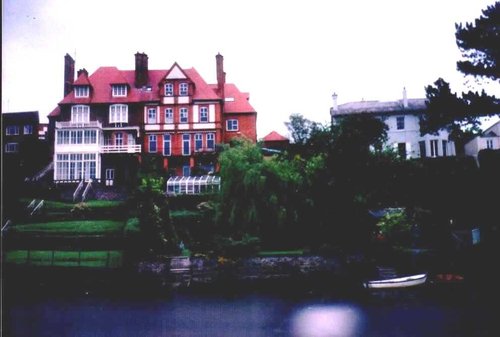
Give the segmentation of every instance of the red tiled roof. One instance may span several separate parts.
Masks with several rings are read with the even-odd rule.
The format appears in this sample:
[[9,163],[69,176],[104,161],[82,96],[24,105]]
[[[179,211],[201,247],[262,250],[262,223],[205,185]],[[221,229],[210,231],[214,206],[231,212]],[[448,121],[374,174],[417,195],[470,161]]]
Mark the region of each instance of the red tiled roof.
[[58,106],[48,114],[48,117],[52,117],[59,116],[61,111],[60,106]]
[[249,100],[249,94],[240,92],[236,85],[232,84],[225,84],[224,90],[226,99],[225,104],[225,113],[256,113],[255,109],[250,105]]
[[263,138],[263,141],[289,141],[289,139],[281,135],[275,131],[273,131],[271,132]]
[[[147,82],[151,84],[151,91],[135,88],[135,70],[119,70],[115,67],[99,67],[92,75],[88,77],[88,81],[91,87],[90,97],[86,98],[75,98],[73,92],[69,93],[59,104],[79,104],[102,103],[121,103],[132,102],[159,101],[161,96],[161,92],[160,84],[167,74],[169,70],[149,70],[148,73],[149,78]],[[211,86],[207,84],[193,67],[188,69],[183,69],[184,72],[194,84],[195,90],[192,98],[195,100],[215,100],[220,98]],[[121,83],[128,84],[129,90],[127,97],[112,97],[111,86],[114,83]],[[75,84],[85,84],[80,79],[84,75],[81,75]]]

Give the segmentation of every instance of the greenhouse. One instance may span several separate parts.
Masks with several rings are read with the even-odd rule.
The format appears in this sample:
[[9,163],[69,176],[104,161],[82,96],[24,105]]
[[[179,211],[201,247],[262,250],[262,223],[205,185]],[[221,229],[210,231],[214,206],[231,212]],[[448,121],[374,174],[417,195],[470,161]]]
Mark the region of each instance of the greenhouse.
[[167,195],[186,194],[195,194],[212,193],[220,191],[220,185],[221,179],[219,176],[205,175],[203,176],[177,176],[169,178],[167,182]]

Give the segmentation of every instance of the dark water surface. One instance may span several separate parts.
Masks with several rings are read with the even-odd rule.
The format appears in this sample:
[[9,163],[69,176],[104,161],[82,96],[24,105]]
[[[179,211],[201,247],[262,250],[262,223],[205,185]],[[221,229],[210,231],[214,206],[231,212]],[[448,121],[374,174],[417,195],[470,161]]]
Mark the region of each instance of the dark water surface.
[[500,314],[490,301],[477,298],[473,293],[458,291],[448,293],[444,296],[446,290],[424,289],[382,293],[351,297],[305,292],[300,294],[296,292],[247,290],[235,292],[227,289],[215,291],[205,289],[201,291],[188,291],[158,294],[154,296],[140,296],[139,291],[113,296],[84,291],[62,294],[37,292],[37,296],[28,296],[21,293],[7,296],[3,306],[3,336],[70,336],[87,337],[114,336],[118,337],[209,336],[291,336],[295,337],[348,336],[423,336],[431,337],[460,336],[499,336]]

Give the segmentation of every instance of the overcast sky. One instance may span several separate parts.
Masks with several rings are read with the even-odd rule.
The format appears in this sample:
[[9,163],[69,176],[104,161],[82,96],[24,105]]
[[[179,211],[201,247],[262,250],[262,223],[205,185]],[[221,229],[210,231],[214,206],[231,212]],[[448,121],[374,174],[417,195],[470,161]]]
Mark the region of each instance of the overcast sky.
[[[292,113],[299,113],[316,122],[328,122],[333,92],[338,94],[338,104],[362,100],[396,100],[402,97],[403,86],[407,89],[409,99],[425,97],[425,87],[442,76],[456,90],[479,85],[456,71],[456,61],[461,57],[454,38],[455,22],[472,22],[493,0],[358,0],[354,1],[324,0],[226,0],[160,0],[156,1],[94,0],[3,0],[2,27],[2,111],[39,110],[42,122],[63,96],[63,57],[68,52],[76,61],[76,69],[85,68],[92,74],[99,66],[115,66],[122,70],[134,69],[134,54],[141,51],[149,55],[149,69],[169,69],[174,62],[185,68],[195,67],[208,83],[215,83],[215,55],[220,52],[223,56],[227,82],[236,84],[240,90],[250,93],[250,102],[258,113],[258,138],[274,130],[287,135],[284,123]],[[499,83],[491,83],[484,87],[491,94],[500,92]]]

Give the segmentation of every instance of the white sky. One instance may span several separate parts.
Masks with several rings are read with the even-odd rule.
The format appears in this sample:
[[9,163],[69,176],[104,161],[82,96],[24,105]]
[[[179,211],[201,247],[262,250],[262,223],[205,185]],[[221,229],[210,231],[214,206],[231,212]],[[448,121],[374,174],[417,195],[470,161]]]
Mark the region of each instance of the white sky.
[[[63,96],[63,57],[67,52],[76,59],[76,69],[85,68],[92,74],[99,66],[115,66],[123,70],[134,69],[134,54],[142,51],[149,55],[149,69],[169,69],[174,62],[185,68],[194,67],[208,83],[215,83],[215,56],[219,51],[223,56],[228,83],[235,83],[241,91],[250,92],[250,102],[258,113],[258,139],[273,130],[288,135],[284,123],[292,113],[299,113],[316,122],[328,122],[333,92],[338,94],[338,104],[362,100],[393,100],[401,98],[404,86],[410,98],[426,97],[424,87],[441,77],[451,83],[453,90],[458,91],[475,84],[456,71],[456,61],[461,57],[454,38],[455,22],[472,22],[493,0],[359,0],[355,1],[295,0],[183,0],[133,1],[117,0],[3,0],[2,17],[2,111],[18,111],[39,110],[42,122]],[[484,88],[491,94],[500,94],[499,83],[491,83]]]

